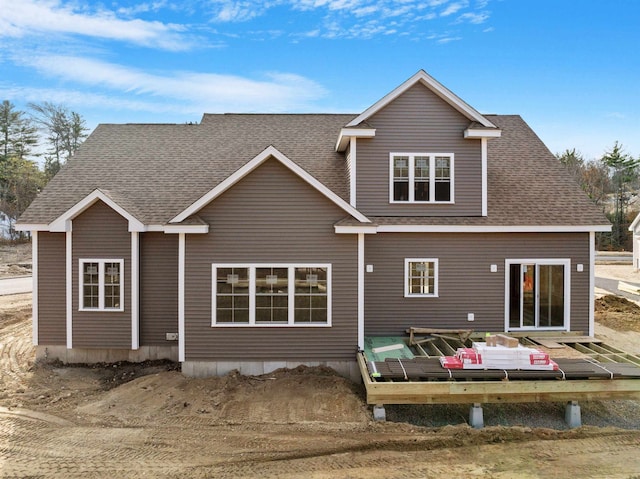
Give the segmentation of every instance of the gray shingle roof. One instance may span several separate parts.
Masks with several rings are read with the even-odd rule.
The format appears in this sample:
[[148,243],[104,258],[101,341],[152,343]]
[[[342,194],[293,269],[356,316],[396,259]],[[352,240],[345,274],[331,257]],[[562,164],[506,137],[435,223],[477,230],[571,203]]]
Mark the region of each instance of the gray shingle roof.
[[[76,155],[49,184],[22,216],[19,223],[48,224],[97,188],[101,189],[122,207],[144,223],[150,225],[163,225],[269,146],[273,146],[348,202],[349,184],[344,156],[335,152],[335,144],[341,128],[357,115],[334,114],[237,114],[213,115],[205,114],[200,125],[138,124],[100,125],[83,144]],[[608,224],[600,210],[593,205],[543,143],[519,116],[486,115],[502,132],[502,137],[488,140],[488,217],[399,217],[371,218],[377,224],[482,225],[558,225],[575,226]]]
[[269,146],[273,146],[348,202],[348,183],[346,167],[343,155],[335,152],[335,143],[340,129],[356,114],[273,114],[235,114],[213,115],[206,114],[198,125],[153,124],[103,124],[98,126],[68,163],[49,184],[20,218],[20,223],[48,224],[97,188],[107,191],[124,208],[145,224],[163,225]]

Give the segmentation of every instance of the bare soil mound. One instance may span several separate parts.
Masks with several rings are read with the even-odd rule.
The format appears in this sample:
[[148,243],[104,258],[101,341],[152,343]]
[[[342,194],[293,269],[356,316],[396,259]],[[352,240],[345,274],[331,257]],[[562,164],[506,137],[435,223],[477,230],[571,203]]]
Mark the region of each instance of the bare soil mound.
[[640,308],[637,304],[622,297],[611,295],[607,295],[595,300],[595,320],[606,327],[620,331],[631,331],[640,332]]
[[370,419],[370,414],[362,400],[362,389],[328,368],[303,366],[293,369],[281,369],[262,376],[244,376],[234,371],[225,376],[200,379],[187,378],[177,371],[167,371],[149,375],[130,381],[111,390],[98,401],[93,401],[78,408],[79,414],[95,416],[105,415],[120,418],[171,417],[201,415],[206,415],[208,421],[222,421],[226,423],[253,423],[356,422],[367,423]]

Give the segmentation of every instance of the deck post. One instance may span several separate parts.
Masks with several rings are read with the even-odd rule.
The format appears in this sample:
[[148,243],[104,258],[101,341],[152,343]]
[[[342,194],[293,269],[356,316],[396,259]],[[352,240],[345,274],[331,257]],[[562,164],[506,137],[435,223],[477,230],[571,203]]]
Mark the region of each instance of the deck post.
[[476,429],[480,429],[484,427],[483,412],[482,405],[479,403],[474,403],[470,408],[469,419],[469,423],[472,427]]
[[566,404],[565,410],[565,421],[570,428],[576,428],[582,426],[581,419],[581,412],[580,407],[577,401],[571,401]]
[[375,405],[373,408],[373,417],[375,421],[386,421],[386,411],[384,405]]

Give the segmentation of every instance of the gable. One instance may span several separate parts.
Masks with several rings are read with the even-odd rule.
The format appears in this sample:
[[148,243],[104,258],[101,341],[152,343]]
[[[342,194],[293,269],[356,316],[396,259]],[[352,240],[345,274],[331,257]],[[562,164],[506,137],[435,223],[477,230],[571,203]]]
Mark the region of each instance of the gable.
[[319,181],[298,165],[272,146],[270,146],[240,168],[184,210],[169,222],[173,224],[180,223],[193,215],[198,213],[201,209],[223,193],[265,162],[270,159],[277,160],[294,174],[350,215],[362,222],[366,223],[370,222],[367,218]]
[[438,82],[432,77],[422,70],[420,71],[366,110],[352,121],[348,123],[348,127],[356,126],[366,121],[409,89],[419,84],[424,86],[461,114],[470,121],[476,122],[486,128],[496,129],[495,125],[456,95]]
[[[276,232],[300,228],[319,228],[333,234],[333,224],[346,216],[344,210],[338,206],[274,158],[270,158],[241,179],[202,208],[198,214],[206,222],[211,225],[210,232],[215,235],[220,232],[221,226],[225,231],[242,236],[242,230],[251,236],[264,234],[268,231],[279,236]],[[266,241],[279,238],[265,238]]]

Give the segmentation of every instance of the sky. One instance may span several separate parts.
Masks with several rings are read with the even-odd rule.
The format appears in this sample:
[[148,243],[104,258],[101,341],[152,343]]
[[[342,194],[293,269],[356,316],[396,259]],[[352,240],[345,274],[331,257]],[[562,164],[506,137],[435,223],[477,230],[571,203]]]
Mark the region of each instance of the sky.
[[203,113],[245,112],[278,113],[360,113],[422,69],[481,113],[520,114],[555,154],[574,148],[588,160],[599,158],[618,141],[631,156],[640,156],[640,1],[628,0],[163,0],[136,1],[122,0],[0,0],[0,100],[10,100],[18,110],[27,110],[28,102],[53,102],[81,114],[91,131],[100,123],[174,123],[199,122]]

